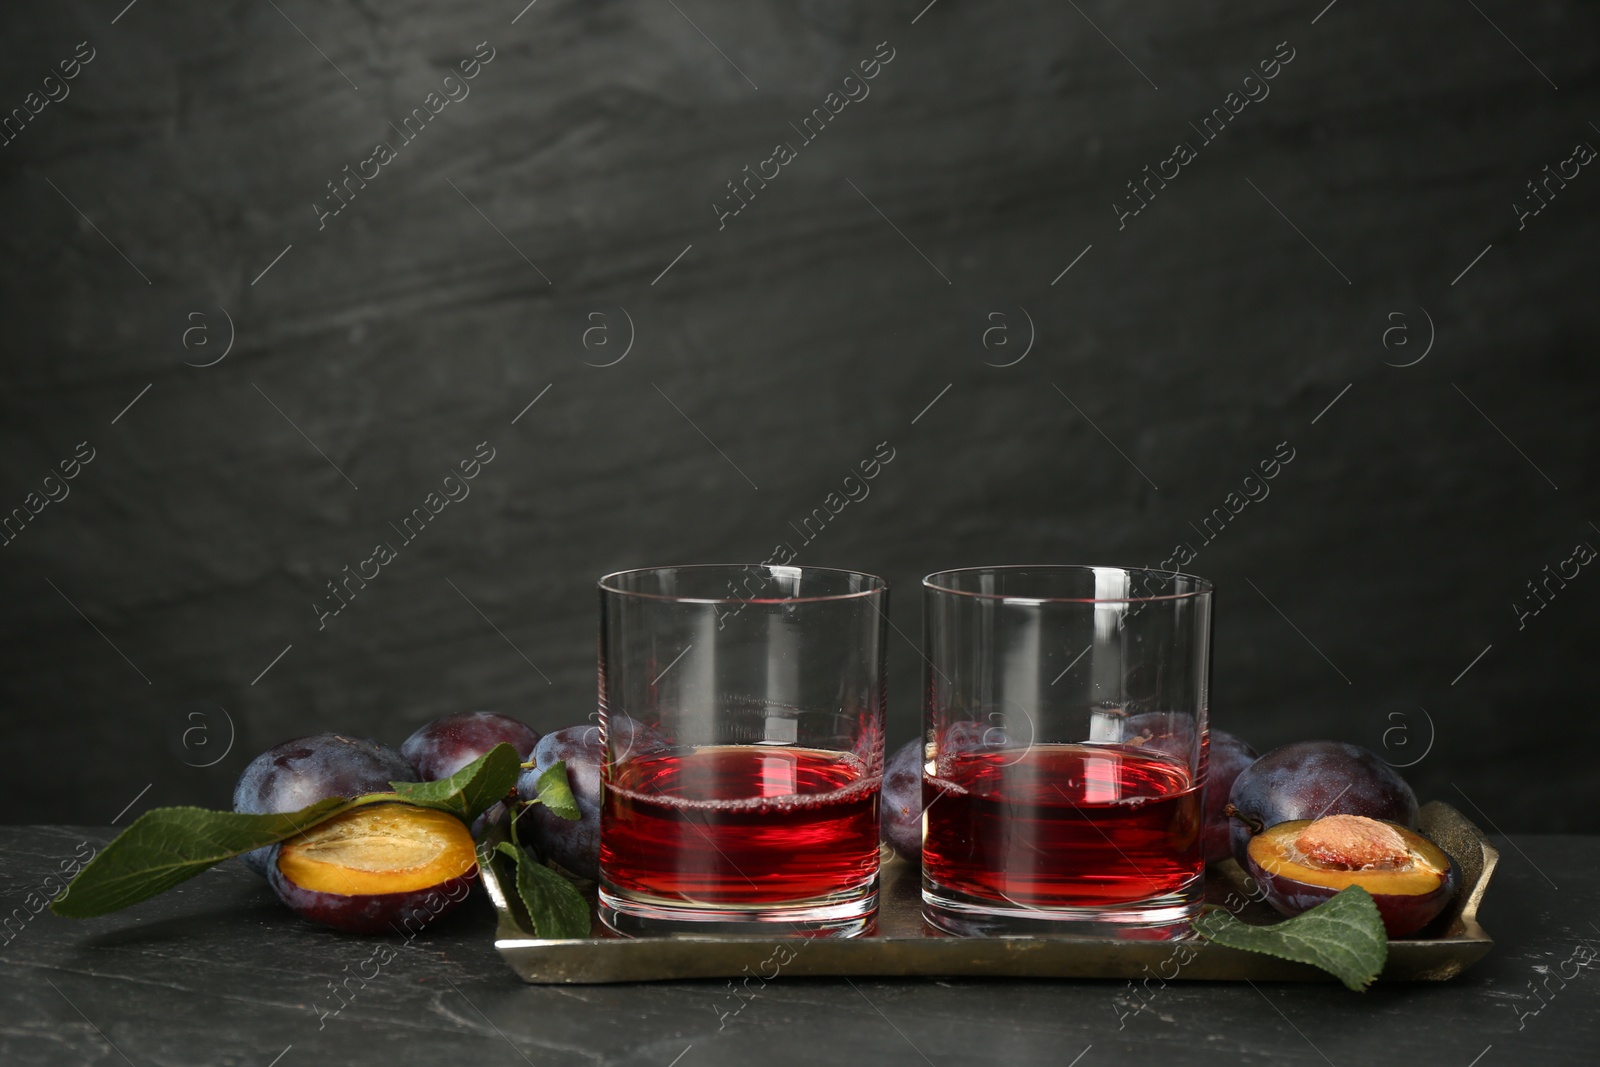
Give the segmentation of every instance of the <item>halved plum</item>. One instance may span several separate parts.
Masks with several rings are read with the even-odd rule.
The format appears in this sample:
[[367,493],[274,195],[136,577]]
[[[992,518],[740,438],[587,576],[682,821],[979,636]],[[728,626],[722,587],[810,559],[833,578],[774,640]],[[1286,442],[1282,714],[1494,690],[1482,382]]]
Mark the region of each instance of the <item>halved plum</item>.
[[352,933],[413,932],[454,909],[464,900],[477,873],[475,846],[467,825],[448,813],[397,802],[360,807],[319,824],[277,846],[267,876],[278,896],[301,917]]
[[1403,825],[1343,813],[1312,821],[1300,820],[1280,823],[1249,839],[1246,870],[1263,888],[1268,903],[1286,915],[1299,915],[1352,885],[1360,885],[1372,895],[1390,937],[1399,938],[1415,933],[1437,917],[1452,897],[1456,881],[1454,867],[1447,855],[1427,838]]
[[[420,780],[415,767],[399,752],[374,740],[327,732],[286,741],[255,757],[242,772],[233,795],[233,811],[249,814],[269,814],[296,811],[320,800],[336,796],[349,798],[369,793],[388,791],[394,781],[413,782]],[[266,877],[271,863],[271,849],[263,847],[244,854],[241,858],[250,869]]]

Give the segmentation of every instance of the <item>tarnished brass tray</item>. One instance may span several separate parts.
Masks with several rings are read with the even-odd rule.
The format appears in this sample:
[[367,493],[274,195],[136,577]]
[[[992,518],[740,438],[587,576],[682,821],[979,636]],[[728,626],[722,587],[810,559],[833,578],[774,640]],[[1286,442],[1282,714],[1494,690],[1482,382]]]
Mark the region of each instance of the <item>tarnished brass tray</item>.
[[[1333,981],[1332,976],[1313,967],[1196,940],[1174,942],[1042,937],[956,938],[932,930],[922,919],[919,870],[896,856],[882,866],[877,932],[850,939],[771,939],[718,935],[624,938],[609,934],[594,917],[590,939],[542,940],[531,936],[515,894],[508,895],[498,864],[485,865],[482,876],[498,912],[497,949],[523,981],[540,984],[578,984],[687,979],[799,976],[963,976],[1190,980]],[[1419,939],[1392,940],[1382,981],[1451,979],[1487,953],[1494,943],[1477,922],[1477,910],[1499,855],[1480,830],[1450,805],[1433,801],[1420,812],[1421,831],[1445,850],[1458,867],[1460,879],[1455,899]],[[1243,872],[1230,859],[1208,870],[1207,899],[1216,905],[1228,904],[1244,922],[1265,923],[1281,920],[1266,904],[1247,902]]]

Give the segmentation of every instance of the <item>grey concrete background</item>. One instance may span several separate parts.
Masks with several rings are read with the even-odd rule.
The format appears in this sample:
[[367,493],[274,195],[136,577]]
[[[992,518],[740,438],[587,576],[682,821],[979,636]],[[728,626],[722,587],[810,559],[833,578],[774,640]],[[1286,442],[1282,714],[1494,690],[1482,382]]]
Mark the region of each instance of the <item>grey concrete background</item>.
[[[1571,3],[1069,5],[625,2],[167,4],[103,0],[6,9],[0,34],[0,113],[24,109],[0,150],[0,291],[6,326],[0,397],[0,509],[39,507],[0,547],[0,712],[7,752],[5,820],[106,823],[132,803],[220,803],[252,754],[287,737],[332,727],[397,742],[423,720],[458,709],[498,708],[550,730],[594,710],[595,577],[628,565],[761,559],[788,540],[802,562],[874,570],[893,583],[892,741],[910,736],[918,717],[919,576],[952,565],[1016,562],[1160,563],[1185,539],[1199,550],[1188,568],[1219,583],[1213,721],[1266,748],[1301,737],[1346,737],[1385,751],[1419,788],[1502,830],[1600,830],[1583,756],[1600,740],[1590,683],[1597,578],[1582,568],[1539,609],[1525,586],[1599,538],[1595,473],[1596,177],[1586,165],[1537,206],[1526,184],[1599,140],[1595,9]],[[1115,208],[1214,108],[1240,108],[1137,216]],[[483,442],[495,457],[411,544],[392,529]],[[808,545],[793,530],[885,441],[895,457]],[[810,143],[793,129],[881,45],[894,55]],[[398,556],[319,630],[325,587],[386,540]],[[797,156],[719,229],[727,184],[781,142]],[[395,154],[336,216],[327,186],[384,141]],[[1258,495],[1208,543],[1195,527],[1246,490]],[[404,144],[399,122],[443,91],[460,92]],[[483,41],[494,55],[466,85],[443,82]],[[1285,443],[1295,457],[1264,487],[1244,480]],[[83,441],[94,456],[70,482],[43,482]],[[44,80],[86,40],[94,55],[70,82]],[[1269,82],[1243,82],[1284,43],[1294,56]]]

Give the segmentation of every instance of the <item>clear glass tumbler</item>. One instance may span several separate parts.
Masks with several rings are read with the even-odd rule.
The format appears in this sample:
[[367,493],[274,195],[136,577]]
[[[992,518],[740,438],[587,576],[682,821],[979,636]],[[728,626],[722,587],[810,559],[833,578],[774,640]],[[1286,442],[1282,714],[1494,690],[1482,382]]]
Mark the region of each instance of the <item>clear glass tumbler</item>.
[[1021,566],[948,570],[924,578],[925,721],[923,894],[926,918],[939,929],[962,935],[1049,934],[1158,938],[1182,937],[1203,903],[1202,794],[1207,765],[1211,582],[1181,573],[1091,566]]
[[749,565],[669,567],[618,572],[600,579],[599,705],[606,746],[602,801],[600,913],[605,924],[620,933],[745,932],[849,936],[867,928],[876,912],[885,693],[886,582],[870,574],[810,567]]

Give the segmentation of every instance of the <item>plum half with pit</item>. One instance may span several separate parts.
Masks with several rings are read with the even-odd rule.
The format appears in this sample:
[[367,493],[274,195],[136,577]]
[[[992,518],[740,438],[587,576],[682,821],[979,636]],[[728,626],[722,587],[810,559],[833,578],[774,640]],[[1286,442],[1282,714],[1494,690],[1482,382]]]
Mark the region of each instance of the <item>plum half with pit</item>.
[[436,719],[418,728],[400,745],[400,753],[413,765],[423,781],[432,781],[449,777],[503,742],[512,744],[522,761],[528,760],[540,738],[539,733],[516,718],[491,711],[471,711]]
[[1280,823],[1249,839],[1245,868],[1262,888],[1269,903],[1285,915],[1296,915],[1320,904],[1351,885],[1358,885],[1370,892],[1391,938],[1405,937],[1422,929],[1444,910],[1455,890],[1455,869],[1445,852],[1411,828],[1356,815],[1338,814],[1311,821],[1299,820]]
[[[418,782],[417,770],[399,752],[374,740],[333,733],[323,733],[287,741],[257,756],[243,771],[233,794],[233,811],[249,814],[271,814],[296,811],[328,797],[351,797],[390,790],[390,782]],[[264,847],[242,855],[246,865],[259,874],[267,875],[270,849]]]
[[920,859],[922,846],[923,814],[922,768],[924,753],[924,741],[919,737],[898,748],[886,763],[881,794],[881,836],[900,856],[913,863]]
[[362,806],[325,821],[274,847],[267,879],[282,901],[303,918],[351,933],[397,932],[408,936],[455,909],[466,897],[477,871],[475,845],[466,825],[448,813],[407,804],[393,803]]
[[1234,818],[1231,830],[1233,853],[1243,867],[1247,864],[1247,851],[1251,838],[1283,822],[1319,819],[1329,815],[1357,815],[1416,828],[1419,807],[1413,791],[1395,769],[1371,751],[1349,743],[1330,741],[1302,741],[1280,747],[1259,758],[1237,776],[1229,796],[1228,813]]

